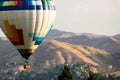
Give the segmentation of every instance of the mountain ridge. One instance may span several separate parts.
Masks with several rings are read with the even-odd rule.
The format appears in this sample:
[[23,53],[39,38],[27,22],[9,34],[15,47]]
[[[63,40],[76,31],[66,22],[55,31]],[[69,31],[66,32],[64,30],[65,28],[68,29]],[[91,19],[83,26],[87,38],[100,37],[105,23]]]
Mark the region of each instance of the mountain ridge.
[[[36,51],[30,58],[30,63],[32,67],[32,69],[37,71],[41,71],[48,68],[54,68],[56,66],[61,65],[65,63],[71,64],[79,62],[82,63],[86,63],[91,64],[98,67],[103,70],[107,70],[106,69],[108,65],[112,65],[114,62],[114,60],[112,56],[107,52],[103,50],[89,46],[75,45],[68,43],[61,42],[56,40],[49,39],[44,41],[43,42]],[[12,63],[19,64],[15,66],[19,67],[18,66],[23,64],[23,61],[20,55],[18,52],[9,41],[3,41],[1,45],[0,46],[0,56],[3,58],[0,58],[0,63],[5,64],[3,65],[8,65]],[[114,64],[113,66],[115,66]]]
[[[98,35],[90,33],[78,33],[76,36],[76,33],[71,33],[75,35],[61,37],[60,33],[61,34],[68,35],[69,35],[69,32],[59,31],[58,29],[59,33],[59,35],[55,36],[55,35],[54,36],[48,35],[50,39],[60,40],[59,41],[70,43],[73,44],[77,45],[75,44],[80,45],[91,46],[101,49],[105,50],[111,53],[119,53],[120,51],[120,34],[117,34],[112,36],[102,35]],[[50,33],[50,34],[58,34],[57,31],[55,33],[53,29]]]
[[[92,39],[97,39],[97,41],[100,41],[101,43],[97,44],[99,45],[103,45],[101,44],[107,45],[109,44],[105,44],[104,41],[110,42],[110,45],[112,41],[113,42],[112,45],[111,50],[113,47],[113,43],[114,45],[114,46],[118,45],[119,41],[119,40],[110,36],[111,37],[105,36],[104,35],[99,37],[98,37],[95,35],[90,34],[80,35],[72,33],[69,34],[75,34],[70,37],[63,37],[59,38],[59,36],[58,35],[56,39],[55,35],[53,39],[48,39],[44,40],[36,51],[30,58],[30,63],[33,68],[33,70],[40,71],[42,71],[48,68],[52,68],[58,65],[63,65],[64,63],[68,63],[70,64],[79,62],[82,63],[86,63],[91,64],[98,67],[100,71],[105,71],[107,70],[109,65],[111,65],[113,66],[113,70],[119,70],[119,62],[117,61],[119,57],[115,56],[113,56],[114,54],[111,55],[109,52],[99,48],[93,47],[95,46],[89,45],[88,44],[88,43],[90,44],[93,42],[94,43],[99,43]],[[1,38],[0,41],[0,61],[1,64],[8,65],[8,67],[11,63],[15,63],[17,65],[13,67],[15,67],[23,64],[23,61],[17,50],[13,46],[6,38]],[[72,38],[73,41],[71,42],[76,42],[76,40],[86,42],[87,44],[87,45],[83,44],[82,45],[77,43],[75,44],[72,43],[67,41],[60,41],[59,39],[63,39],[66,38],[65,40],[71,40],[68,38]],[[102,37],[103,39],[103,43],[100,40]],[[81,38],[81,35],[83,37]],[[115,41],[117,43],[114,43]],[[118,49],[115,47],[114,47],[116,49]],[[92,41],[91,43],[90,40]],[[116,53],[115,55],[117,55]],[[118,48],[119,49],[119,46]]]
[[75,36],[84,35],[91,37],[103,37],[107,35],[100,35],[89,33],[77,33],[66,31],[54,29],[52,29],[47,36],[47,38],[52,39],[50,38],[54,39],[59,38],[63,38]]

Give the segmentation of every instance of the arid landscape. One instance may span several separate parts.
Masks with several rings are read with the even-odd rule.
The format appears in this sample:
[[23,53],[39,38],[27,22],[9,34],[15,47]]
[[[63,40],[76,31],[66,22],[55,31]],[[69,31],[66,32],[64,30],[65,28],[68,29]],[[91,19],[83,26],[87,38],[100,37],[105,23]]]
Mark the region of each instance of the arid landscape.
[[[92,34],[86,33],[74,33],[56,30],[52,30],[45,40],[43,42],[36,51],[30,58],[30,63],[32,66],[32,70],[39,72],[45,71],[46,69],[58,67],[66,63],[69,64],[74,64],[79,63],[83,64],[84,63],[94,65],[97,70],[98,71],[102,73],[116,73],[118,76],[120,73],[119,74],[120,68],[120,63],[119,65],[120,59],[120,35],[111,36],[99,35]],[[0,71],[3,71],[8,70],[14,67],[14,69],[18,69],[21,64],[22,66],[23,62],[23,61],[19,53],[7,39],[2,37],[1,39],[0,37],[0,65],[1,63]]]

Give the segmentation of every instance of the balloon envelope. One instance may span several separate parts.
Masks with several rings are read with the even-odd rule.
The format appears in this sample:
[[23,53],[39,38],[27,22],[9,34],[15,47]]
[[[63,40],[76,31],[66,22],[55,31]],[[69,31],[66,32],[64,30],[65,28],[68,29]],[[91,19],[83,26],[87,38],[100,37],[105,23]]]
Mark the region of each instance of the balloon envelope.
[[53,1],[54,0],[0,0],[0,26],[3,31],[9,39],[18,50],[22,56],[23,58],[27,60],[30,56],[44,39],[45,37],[48,33],[52,27],[55,19],[56,13],[55,5]]

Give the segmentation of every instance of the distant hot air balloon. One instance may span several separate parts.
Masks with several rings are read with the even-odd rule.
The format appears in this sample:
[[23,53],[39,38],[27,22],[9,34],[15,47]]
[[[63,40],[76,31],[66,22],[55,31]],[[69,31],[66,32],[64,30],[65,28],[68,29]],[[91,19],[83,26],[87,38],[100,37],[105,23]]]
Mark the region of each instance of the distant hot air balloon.
[[34,52],[40,44],[44,39],[53,26],[54,20],[55,20],[56,12],[55,5],[53,1],[54,0],[0,0],[0,26],[1,28],[8,38],[12,43],[18,50],[23,58],[25,59],[25,66],[28,62],[27,61],[29,58]]

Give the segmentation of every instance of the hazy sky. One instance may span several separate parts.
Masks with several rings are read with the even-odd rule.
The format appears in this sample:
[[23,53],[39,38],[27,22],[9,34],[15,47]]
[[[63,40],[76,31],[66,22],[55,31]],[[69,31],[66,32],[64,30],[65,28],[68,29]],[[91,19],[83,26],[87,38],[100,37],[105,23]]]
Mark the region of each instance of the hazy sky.
[[57,18],[55,23],[55,27],[54,28],[60,29],[62,30],[75,32],[80,33],[85,32],[90,33],[101,34],[112,35],[116,34],[120,34],[120,0],[56,0],[55,3],[56,1],[57,14]]
[[[75,32],[77,33],[81,33],[85,32],[87,33],[102,34],[109,35],[120,34],[120,0],[55,0],[57,11],[57,15],[55,24],[54,28],[62,30]],[[1,35],[1,31],[0,33]]]

